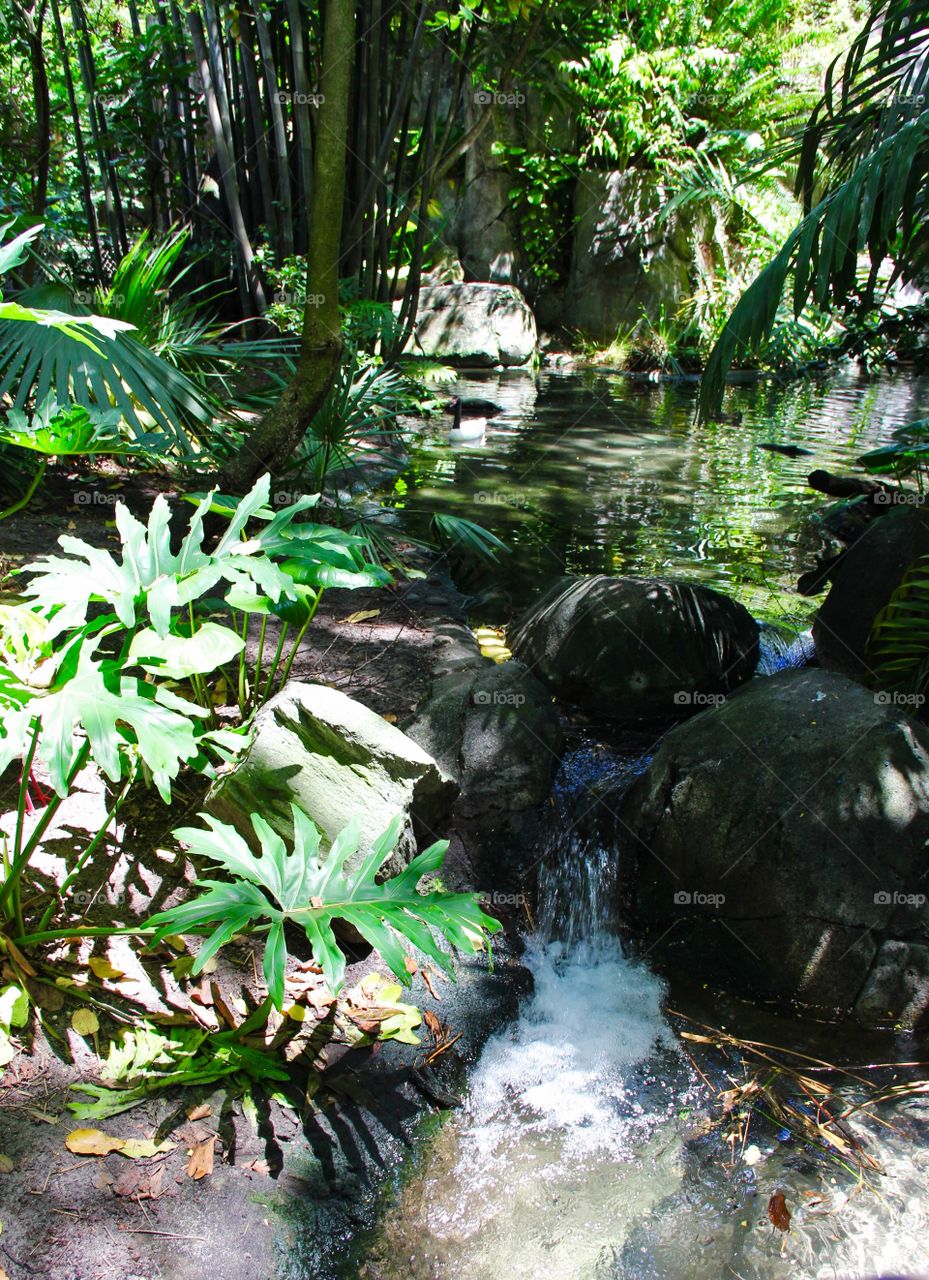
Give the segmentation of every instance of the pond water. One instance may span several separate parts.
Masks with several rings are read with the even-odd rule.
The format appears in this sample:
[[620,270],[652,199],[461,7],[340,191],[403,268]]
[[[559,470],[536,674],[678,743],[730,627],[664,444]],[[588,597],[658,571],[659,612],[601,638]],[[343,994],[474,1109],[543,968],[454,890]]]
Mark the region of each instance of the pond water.
[[[360,1241],[350,1274],[373,1280],[760,1280],[929,1276],[929,1092],[854,1110],[847,1124],[879,1167],[862,1174],[853,1161],[823,1150],[761,1109],[737,1141],[721,1115],[718,1092],[745,1080],[740,1055],[693,1051],[673,1034],[671,1007],[732,1032],[832,1061],[901,1063],[929,1055],[916,1036],[875,1038],[787,1021],[682,984],[672,991],[645,963],[628,959],[611,927],[612,884],[622,850],[597,848],[581,835],[573,817],[589,783],[606,767],[633,776],[647,761],[581,747],[566,758],[553,791],[539,884],[538,927],[524,954],[535,984],[516,1021],[494,1034],[471,1071],[467,1105],[431,1135],[398,1174],[375,1233]],[[635,390],[627,378],[600,373],[461,379],[459,393],[497,400],[507,411],[490,422],[483,444],[449,447],[440,430],[423,437],[392,500],[418,511],[446,510],[488,526],[513,548],[500,566],[469,581],[475,620],[502,624],[564,571],[676,575],[737,595],[761,619],[802,623],[813,605],[791,592],[820,545],[810,514],[824,501],[804,485],[812,467],[843,470],[897,426],[929,413],[929,379],[865,380],[849,374],[826,384],[732,388],[725,409],[742,420],[695,424],[695,387],[658,384]],[[768,1221],[768,1198],[782,1192],[793,1219],[786,1233]],[[837,1094],[850,1109],[869,1097],[866,1087],[842,1077]],[[795,459],[758,448],[765,443],[800,445],[812,454]],[[886,1085],[912,1072],[889,1066],[879,1076]],[[808,1097],[785,1094],[803,1109]]]
[[[415,517],[441,510],[476,521],[495,532],[512,549],[496,571],[470,571],[466,580],[475,619],[499,625],[530,603],[552,580],[566,572],[681,576],[735,594],[756,616],[772,621],[803,619],[813,606],[792,592],[797,578],[813,561],[821,540],[809,516],[827,500],[805,486],[812,468],[848,469],[859,455],[887,440],[891,429],[929,413],[929,377],[863,377],[850,369],[821,382],[757,383],[728,389],[724,412],[741,421],[695,422],[697,387],[692,383],[651,383],[608,372],[487,374],[460,378],[458,394],[491,399],[505,410],[489,421],[483,442],[448,445],[447,432],[437,425],[416,441],[410,466],[386,502],[408,508]],[[810,456],[790,457],[760,448],[763,443],[801,446]]]

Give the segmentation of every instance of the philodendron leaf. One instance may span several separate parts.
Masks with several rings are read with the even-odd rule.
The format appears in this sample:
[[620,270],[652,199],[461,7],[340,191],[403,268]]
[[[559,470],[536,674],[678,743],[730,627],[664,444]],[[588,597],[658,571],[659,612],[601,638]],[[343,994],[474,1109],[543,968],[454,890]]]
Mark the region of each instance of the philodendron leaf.
[[[177,776],[181,763],[195,758],[199,749],[191,716],[203,715],[200,709],[135,678],[123,676],[112,662],[95,660],[85,647],[79,654],[75,674],[32,702],[27,710],[16,714],[23,720],[38,715],[42,721],[37,756],[46,763],[53,788],[62,796],[67,794],[69,776],[78,752],[78,730],[84,730],[94,762],[114,782],[122,776],[122,751],[128,743],[136,747],[165,802],[170,802],[171,780]],[[11,716],[9,728],[23,731],[16,716]],[[2,730],[8,732],[6,719]]]
[[211,672],[239,654],[244,647],[244,640],[231,629],[212,622],[204,622],[192,636],[169,634],[161,638],[153,629],[142,629],[133,638],[128,657],[130,662],[140,666],[146,671],[172,679],[183,679],[191,675]]
[[156,941],[176,932],[206,935],[192,970],[198,974],[208,958],[237,933],[269,925],[264,965],[267,986],[275,1006],[281,1009],[287,956],[284,926],[288,921],[303,928],[330,990],[337,993],[344,980],[345,962],[331,925],[338,918],[355,926],[405,986],[411,981],[402,940],[406,939],[447,972],[453,970],[449,954],[438,943],[435,932],[455,947],[472,954],[489,945],[489,937],[501,924],[481,910],[476,893],[418,892],[420,878],[440,869],[449,842],[438,842],[416,857],[403,872],[379,884],[375,877],[394,849],[404,824],[399,814],[353,871],[346,870],[346,861],[359,850],[361,827],[358,819],[342,830],[325,857],[319,855],[320,834],[312,820],[296,806],[292,806],[295,836],[291,850],[257,813],[250,818],[260,852],[256,855],[235,829],[210,815],[202,815],[207,828],[181,828],[173,833],[195,854],[225,870],[230,880],[198,879],[201,895],[152,917]]
[[48,556],[25,567],[33,574],[25,595],[51,615],[56,633],[85,625],[92,603],[108,603],[124,627],[132,628],[146,612],[153,630],[163,639],[169,635],[172,611],[185,608],[208,593],[220,581],[242,588],[254,586],[273,601],[297,595],[290,577],[275,565],[257,541],[243,541],[239,535],[258,504],[266,500],[270,477],[264,475],[240,503],[220,543],[209,553],[204,547],[203,519],[210,506],[209,495],[198,504],[178,553],[171,550],[170,509],[163,495],[156,497],[146,527],[121,502],[116,505],[115,520],[122,544],[122,559],[69,535],[58,540],[66,556]]

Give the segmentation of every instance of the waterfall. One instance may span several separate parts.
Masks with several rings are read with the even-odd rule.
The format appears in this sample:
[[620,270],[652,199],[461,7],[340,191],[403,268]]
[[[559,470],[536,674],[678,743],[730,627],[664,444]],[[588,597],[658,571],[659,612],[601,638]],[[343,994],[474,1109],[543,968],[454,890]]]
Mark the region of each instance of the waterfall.
[[593,1273],[605,1239],[620,1239],[627,1216],[660,1199],[674,1184],[674,1144],[662,1136],[680,1105],[682,1064],[662,1014],[663,984],[645,965],[626,959],[612,925],[618,850],[600,847],[585,831],[584,816],[594,802],[591,788],[606,778],[633,777],[645,766],[641,760],[623,764],[593,749],[569,755],[556,780],[547,831],[540,845],[539,924],[523,956],[535,984],[515,1023],[490,1039],[472,1073],[468,1109],[458,1130],[454,1176],[439,1207],[443,1243],[453,1246],[455,1280],[478,1280],[498,1276],[572,1280]]

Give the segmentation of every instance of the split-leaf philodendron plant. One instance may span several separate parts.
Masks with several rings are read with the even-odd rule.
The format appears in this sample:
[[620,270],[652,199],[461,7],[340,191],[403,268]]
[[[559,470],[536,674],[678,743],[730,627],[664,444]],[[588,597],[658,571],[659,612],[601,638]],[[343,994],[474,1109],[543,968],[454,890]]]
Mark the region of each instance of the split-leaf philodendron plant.
[[[234,759],[251,714],[284,680],[326,588],[386,585],[388,573],[366,560],[363,540],[331,527],[298,519],[319,500],[314,494],[276,512],[270,506],[267,475],[240,501],[200,494],[179,549],[172,550],[169,503],[158,497],[145,526],[121,503],[114,512],[120,555],[66,535],[59,540],[63,554],[43,558],[26,567],[31,576],[20,599],[0,606],[0,773],[17,763],[20,774],[14,832],[4,843],[0,903],[0,945],[27,946],[68,934],[110,933],[112,929],[50,929],[55,909],[92,857],[136,779],[149,778],[166,804],[183,767],[209,772],[212,759]],[[399,875],[379,885],[375,877],[397,841],[402,824],[397,819],[350,872],[345,864],[359,849],[360,826],[350,823],[322,858],[319,833],[310,818],[296,809],[293,851],[255,814],[251,818],[262,855],[256,857],[234,830],[208,818],[209,830],[183,829],[174,833],[194,854],[222,867],[229,879],[197,881],[206,892],[159,915],[140,931],[159,937],[185,932],[207,934],[195,970],[237,933],[266,932],[264,968],[270,1003],[281,1008],[287,951],[285,924],[302,927],[333,991],[341,986],[345,962],[331,928],[334,918],[349,922],[370,942],[401,981],[409,982],[401,936],[447,970],[451,961],[431,931],[465,952],[482,949],[499,924],[481,911],[475,894],[418,893],[418,880],[441,865],[447,843],[434,844]],[[61,887],[26,924],[22,880],[55,815],[84,767],[96,768],[113,785],[115,798],[102,826],[78,857]],[[216,720],[212,691],[220,677],[235,694],[240,712],[237,727],[221,727]],[[36,768],[53,789],[39,815],[29,820]],[[257,660],[246,662],[246,639],[252,614],[260,618]],[[204,537],[207,512],[226,518],[226,528],[211,546]],[[274,654],[265,666],[266,630],[272,617],[280,623]]]

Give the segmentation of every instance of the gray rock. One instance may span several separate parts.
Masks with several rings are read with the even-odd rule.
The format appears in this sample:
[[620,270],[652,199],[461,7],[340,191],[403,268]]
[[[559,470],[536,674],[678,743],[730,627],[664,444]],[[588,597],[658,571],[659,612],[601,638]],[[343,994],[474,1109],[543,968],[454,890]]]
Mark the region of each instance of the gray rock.
[[856,1018],[866,1026],[875,1026],[888,1023],[899,1023],[906,1027],[924,1026],[929,1018],[929,945],[899,941],[885,941],[877,954],[854,1010]]
[[708,588],[656,579],[600,577],[561,579],[509,632],[509,647],[556,695],[581,706],[596,715],[626,722],[691,714],[707,705],[707,700],[732,689],[753,674],[758,660],[758,625],[739,603]]
[[430,756],[400,730],[342,692],[318,684],[291,682],[257,713],[253,743],[237,769],[220,780],[209,799],[208,809],[222,820],[233,823],[247,839],[254,838],[248,815],[257,811],[285,838],[292,836],[291,801],[302,807],[331,841],[354,815],[363,815],[360,857],[399,811],[407,816],[405,830],[387,869],[392,875],[405,867],[415,853],[418,832],[432,832],[450,808],[458,788]]
[[483,366],[524,366],[533,358],[538,343],[534,316],[520,292],[513,286],[487,283],[455,284],[424,286],[420,293],[416,325],[407,349],[409,353],[462,365]]
[[585,172],[576,187],[575,213],[576,225],[571,269],[562,322],[603,340],[615,339],[618,329],[636,326],[644,315],[655,322],[663,309],[668,318],[677,313],[682,299],[692,296],[701,280],[711,288],[730,255],[725,231],[712,209],[690,205],[667,217],[658,217],[669,199],[659,174],[635,169],[609,172]]
[[[804,669],[754,681],[720,705],[669,732],[647,771],[621,802],[613,837],[621,846],[620,876],[623,917],[656,958],[739,994],[812,1008],[827,1016],[846,1016],[854,1009],[866,1021],[906,1020],[929,1005],[929,979],[921,978],[922,948],[929,940],[929,911],[926,904],[926,842],[929,835],[929,731],[854,682],[831,672]],[[896,943],[918,944],[905,973],[892,974]],[[608,802],[601,821],[610,824]]]
[[550,695],[516,659],[498,665],[481,658],[475,644],[470,665],[459,664],[435,681],[430,697],[406,727],[408,734],[437,760],[442,770],[457,781],[461,791],[453,812],[466,846],[479,863],[480,881],[494,888],[511,888],[535,842],[541,807],[548,795],[563,747],[560,723]]
[[885,606],[910,565],[920,556],[929,555],[929,508],[909,506],[892,510],[870,523],[831,573],[832,586],[815,619],[812,630],[818,659],[823,666],[857,678],[871,674],[866,655],[867,641],[876,616]]

